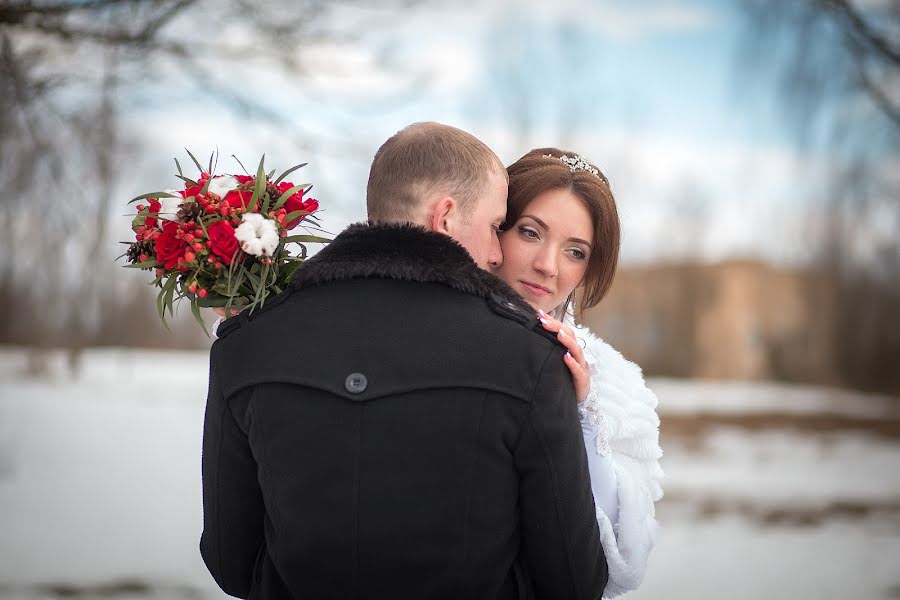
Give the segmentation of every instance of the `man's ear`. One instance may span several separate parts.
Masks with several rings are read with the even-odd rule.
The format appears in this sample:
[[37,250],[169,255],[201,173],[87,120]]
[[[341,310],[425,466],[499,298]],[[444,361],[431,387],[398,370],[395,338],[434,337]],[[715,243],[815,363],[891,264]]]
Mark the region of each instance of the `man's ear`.
[[458,205],[454,198],[447,196],[434,202],[428,220],[430,230],[436,232],[450,235],[458,212]]

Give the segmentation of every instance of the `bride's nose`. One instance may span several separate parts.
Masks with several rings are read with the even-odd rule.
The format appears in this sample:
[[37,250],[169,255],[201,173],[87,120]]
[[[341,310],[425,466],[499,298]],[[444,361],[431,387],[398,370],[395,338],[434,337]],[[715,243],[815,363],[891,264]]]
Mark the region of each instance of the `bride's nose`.
[[543,246],[536,254],[533,261],[533,268],[546,277],[555,277],[558,273],[558,258],[555,251],[547,246]]

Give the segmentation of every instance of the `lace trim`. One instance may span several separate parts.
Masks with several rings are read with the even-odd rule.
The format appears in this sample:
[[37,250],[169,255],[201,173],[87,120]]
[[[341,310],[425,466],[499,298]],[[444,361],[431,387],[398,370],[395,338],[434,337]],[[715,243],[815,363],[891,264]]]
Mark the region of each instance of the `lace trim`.
[[590,369],[590,390],[586,399],[579,406],[579,411],[582,417],[586,418],[596,434],[596,452],[602,456],[610,456],[611,450],[609,428],[605,417],[600,407],[599,379],[595,359],[589,351],[585,348],[585,358]]

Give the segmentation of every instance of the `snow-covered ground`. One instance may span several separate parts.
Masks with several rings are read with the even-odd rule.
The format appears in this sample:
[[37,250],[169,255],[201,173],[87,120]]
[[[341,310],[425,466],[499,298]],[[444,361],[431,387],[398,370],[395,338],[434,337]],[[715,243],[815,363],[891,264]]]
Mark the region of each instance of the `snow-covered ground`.
[[[809,387],[651,380],[660,401],[667,495],[657,510],[662,529],[644,586],[628,598],[822,599],[827,598],[900,598],[900,402],[892,399]],[[72,375],[66,355],[52,353],[37,359],[10,348],[0,350],[0,598],[224,598],[204,569],[197,548],[201,524],[199,463],[207,353],[95,350],[83,353],[77,375]]]

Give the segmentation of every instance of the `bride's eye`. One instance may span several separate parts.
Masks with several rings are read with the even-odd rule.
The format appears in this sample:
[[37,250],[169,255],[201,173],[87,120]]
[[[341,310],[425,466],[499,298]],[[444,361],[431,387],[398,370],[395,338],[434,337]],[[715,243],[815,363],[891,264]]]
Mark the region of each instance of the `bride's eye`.
[[525,237],[532,239],[539,239],[539,235],[536,230],[528,226],[520,225],[518,228],[520,234]]
[[570,253],[576,260],[581,261],[585,260],[587,257],[587,253],[579,248],[575,247],[576,248],[570,248],[569,251]]

